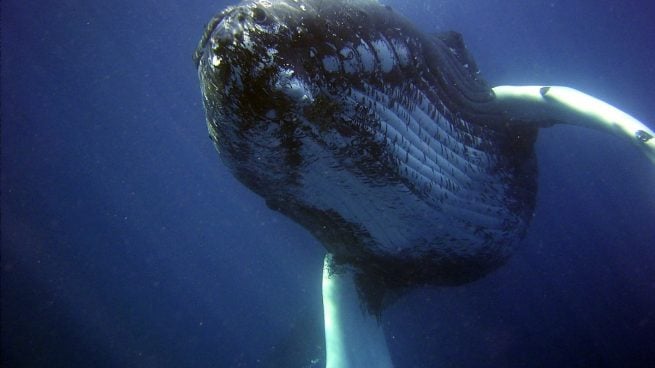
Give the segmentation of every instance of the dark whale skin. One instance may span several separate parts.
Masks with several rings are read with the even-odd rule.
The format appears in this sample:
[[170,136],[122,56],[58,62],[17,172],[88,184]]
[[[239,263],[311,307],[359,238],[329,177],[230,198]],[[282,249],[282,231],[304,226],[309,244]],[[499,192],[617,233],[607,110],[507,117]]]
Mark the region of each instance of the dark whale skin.
[[488,85],[483,81],[459,34],[453,32],[426,36],[395,11],[374,1],[286,1],[247,1],[218,13],[209,23],[195,53],[209,131],[222,160],[242,183],[265,199],[268,206],[304,226],[333,254],[336,264],[349,264],[360,270],[360,287],[374,309],[379,307],[380,291],[422,284],[455,285],[475,280],[499,266],[510,256],[525,233],[534,210],[537,185],[533,145],[537,134],[536,127],[504,123],[511,118],[487,107],[494,97]]

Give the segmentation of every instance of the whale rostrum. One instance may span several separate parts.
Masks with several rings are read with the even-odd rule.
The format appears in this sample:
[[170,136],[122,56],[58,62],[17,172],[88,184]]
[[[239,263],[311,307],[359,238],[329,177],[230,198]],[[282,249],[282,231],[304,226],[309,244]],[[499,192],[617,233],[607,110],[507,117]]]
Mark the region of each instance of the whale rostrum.
[[534,145],[539,129],[557,124],[574,124],[607,131],[632,142],[655,164],[655,133],[637,119],[602,101],[571,88],[556,86],[489,86],[482,78],[459,33],[425,34],[392,9],[372,0],[249,0],[221,11],[209,22],[193,57],[197,66],[210,135],[224,163],[240,182],[264,198],[268,206],[294,220],[313,234],[326,249],[323,290],[328,367],[392,367],[391,360],[378,319],[384,306],[408,288],[420,285],[456,285],[476,280],[505,263],[524,236],[534,211],[537,187]]

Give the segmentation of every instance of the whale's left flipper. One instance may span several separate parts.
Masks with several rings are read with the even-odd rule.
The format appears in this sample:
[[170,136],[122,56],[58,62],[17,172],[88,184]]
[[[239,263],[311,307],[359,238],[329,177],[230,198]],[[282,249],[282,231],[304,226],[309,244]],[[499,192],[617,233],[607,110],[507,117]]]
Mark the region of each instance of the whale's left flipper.
[[356,270],[350,266],[340,266],[335,270],[332,264],[332,255],[328,254],[325,258],[323,273],[322,289],[324,309],[326,348],[326,368],[360,368],[364,367],[387,368],[393,367],[382,327],[379,322],[377,317],[369,313],[362,302],[355,282]]
[[512,121],[532,121],[546,125],[560,123],[576,125],[603,130],[628,140],[641,149],[648,158],[655,164],[655,132],[644,124],[630,115],[603,101],[572,88],[559,86],[498,86],[493,88],[496,107],[509,116]]

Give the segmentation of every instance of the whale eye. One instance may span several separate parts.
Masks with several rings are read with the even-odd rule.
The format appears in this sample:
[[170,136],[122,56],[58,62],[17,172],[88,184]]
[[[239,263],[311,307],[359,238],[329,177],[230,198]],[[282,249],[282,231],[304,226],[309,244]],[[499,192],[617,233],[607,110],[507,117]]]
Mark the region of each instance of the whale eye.
[[252,14],[253,20],[257,23],[262,23],[266,21],[267,17],[266,12],[262,9],[257,7],[252,9]]

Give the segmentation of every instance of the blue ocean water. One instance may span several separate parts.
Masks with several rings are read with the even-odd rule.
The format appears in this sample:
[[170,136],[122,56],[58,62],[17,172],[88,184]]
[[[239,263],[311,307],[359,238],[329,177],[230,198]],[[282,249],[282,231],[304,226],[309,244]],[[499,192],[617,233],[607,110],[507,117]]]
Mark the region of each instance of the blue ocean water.
[[[1,117],[1,362],[3,367],[305,367],[312,357],[321,357],[321,245],[293,222],[267,209],[263,201],[236,182],[220,162],[207,135],[197,78],[190,56],[209,18],[232,1],[34,1],[2,0]],[[501,269],[480,281],[458,288],[420,289],[395,302],[382,317],[393,357],[397,367],[652,367],[655,357],[655,169],[634,147],[598,132],[569,127],[543,129],[537,145],[540,190],[534,221],[520,251]],[[654,2],[474,0],[385,1],[427,31],[460,30],[490,84],[563,84],[603,98],[655,127],[655,33]]]

